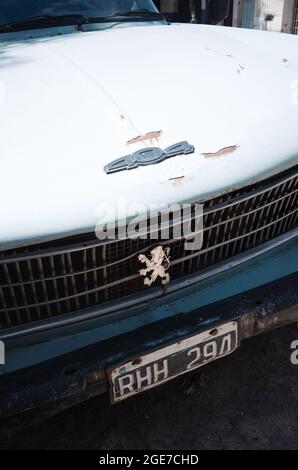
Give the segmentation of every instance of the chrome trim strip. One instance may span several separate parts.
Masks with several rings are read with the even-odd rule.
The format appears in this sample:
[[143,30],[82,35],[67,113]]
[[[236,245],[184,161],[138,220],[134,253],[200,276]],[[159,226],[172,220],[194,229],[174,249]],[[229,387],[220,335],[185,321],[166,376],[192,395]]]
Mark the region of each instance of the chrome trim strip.
[[17,338],[27,335],[61,327],[84,321],[93,319],[99,316],[110,314],[123,309],[132,307],[137,305],[177,291],[191,286],[199,282],[238,266],[283,244],[298,237],[298,227],[291,231],[269,242],[267,242],[255,249],[249,250],[243,255],[238,255],[226,261],[220,262],[215,266],[194,274],[189,275],[175,281],[168,285],[166,289],[162,288],[156,287],[146,292],[128,297],[126,299],[111,303],[106,306],[83,310],[57,318],[54,317],[38,324],[16,327],[8,330],[0,334],[0,339],[5,340]]

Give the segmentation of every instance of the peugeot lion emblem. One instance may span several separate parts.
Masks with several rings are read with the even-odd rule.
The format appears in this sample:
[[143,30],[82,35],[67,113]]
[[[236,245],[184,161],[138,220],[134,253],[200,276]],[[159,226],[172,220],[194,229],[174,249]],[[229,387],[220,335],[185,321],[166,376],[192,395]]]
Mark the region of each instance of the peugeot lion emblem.
[[125,170],[129,170],[134,169],[140,166],[146,166],[155,164],[160,163],[167,159],[180,155],[186,155],[191,154],[195,152],[195,147],[191,145],[186,141],[182,141],[163,150],[157,147],[152,147],[139,150],[134,153],[120,158],[115,160],[104,167],[105,172],[109,174]]
[[[148,259],[145,255],[141,254],[138,258],[140,262],[146,264],[146,268],[139,271],[140,275],[145,277],[144,281],[144,285],[150,287],[160,276],[161,282],[164,286],[170,282],[170,276],[167,272],[170,266],[170,256],[169,258],[170,249],[169,247],[164,249],[162,246],[158,246],[151,251],[151,259]],[[146,277],[150,272],[150,276]]]

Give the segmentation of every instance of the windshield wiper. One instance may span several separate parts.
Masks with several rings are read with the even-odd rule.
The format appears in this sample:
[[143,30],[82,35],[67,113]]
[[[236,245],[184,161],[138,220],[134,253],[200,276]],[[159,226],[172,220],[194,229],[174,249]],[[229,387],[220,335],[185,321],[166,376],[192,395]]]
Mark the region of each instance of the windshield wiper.
[[125,12],[117,12],[110,16],[100,17],[86,17],[80,14],[49,15],[41,15],[23,19],[6,24],[0,26],[0,33],[4,32],[19,31],[27,29],[69,24],[81,25],[91,23],[104,23],[116,21],[127,21],[128,19],[136,21],[141,20],[160,20],[167,21],[161,13],[155,12],[145,9],[138,9]]
[[151,11],[146,9],[139,9],[135,10],[122,12],[117,12],[109,16],[97,17],[88,17],[88,24],[97,23],[119,22],[130,21],[144,21],[144,20],[148,21],[152,20],[159,21],[167,21],[164,16],[160,13]]
[[124,12],[118,12],[113,15],[113,16],[120,17],[136,17],[154,19],[165,20],[165,18],[161,13],[148,10],[149,9],[137,9],[133,10]]
[[77,14],[65,14],[63,15],[41,15],[23,19],[6,24],[0,26],[0,32],[6,32],[23,30],[23,29],[47,26],[51,26],[68,24],[76,24],[80,25],[89,22],[88,18],[84,17],[83,15]]

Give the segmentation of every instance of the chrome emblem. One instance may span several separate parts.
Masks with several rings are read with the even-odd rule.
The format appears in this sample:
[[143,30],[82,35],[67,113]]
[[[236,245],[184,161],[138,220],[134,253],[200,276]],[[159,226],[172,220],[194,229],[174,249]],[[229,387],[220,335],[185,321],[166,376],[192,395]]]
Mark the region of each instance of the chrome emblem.
[[187,142],[183,141],[169,147],[164,150],[157,147],[146,148],[139,150],[134,153],[115,160],[104,167],[105,172],[109,174],[125,170],[129,170],[134,169],[140,166],[146,166],[156,164],[162,162],[167,159],[180,155],[186,155],[191,154],[195,152],[195,147]]
[[[145,255],[141,254],[138,258],[140,262],[146,264],[146,268],[139,271],[140,275],[145,277],[144,281],[144,285],[150,287],[160,276],[161,282],[164,286],[170,282],[170,275],[166,272],[170,266],[170,256],[169,258],[170,249],[169,247],[164,249],[162,246],[158,246],[151,251],[151,259],[148,259]],[[146,277],[148,273],[151,273],[150,276]]]

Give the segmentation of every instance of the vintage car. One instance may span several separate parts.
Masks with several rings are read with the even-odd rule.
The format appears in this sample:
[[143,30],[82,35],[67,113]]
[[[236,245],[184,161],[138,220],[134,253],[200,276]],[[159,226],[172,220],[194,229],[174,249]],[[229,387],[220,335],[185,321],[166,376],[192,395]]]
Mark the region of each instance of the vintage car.
[[[0,316],[1,361],[0,370],[0,415],[3,423],[16,415],[40,418],[109,390],[113,404],[232,353],[246,338],[298,321],[298,131],[298,38],[290,35],[195,24],[169,24],[150,0],[101,1],[0,0]],[[187,222],[194,230],[174,238],[173,234],[183,221],[171,213],[165,221],[161,216],[171,206],[190,206]],[[135,233],[118,236],[137,216],[146,222],[153,217],[155,225],[137,223]],[[201,234],[200,248],[189,245],[190,235]],[[114,235],[106,229],[115,225]]]

